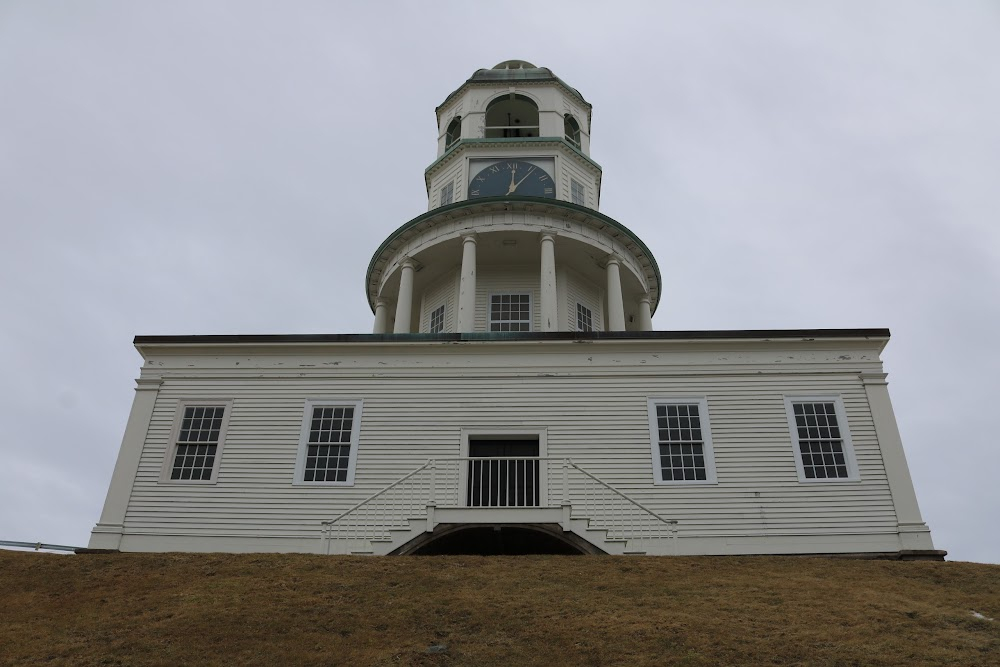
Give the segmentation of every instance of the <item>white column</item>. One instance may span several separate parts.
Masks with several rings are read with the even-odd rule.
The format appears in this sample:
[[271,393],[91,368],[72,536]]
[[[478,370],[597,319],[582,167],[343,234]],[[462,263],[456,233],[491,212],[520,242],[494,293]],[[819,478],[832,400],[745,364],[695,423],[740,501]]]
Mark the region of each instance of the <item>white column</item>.
[[648,296],[644,296],[639,299],[640,321],[640,331],[652,331],[650,299]]
[[541,331],[559,331],[554,246],[554,234],[544,232],[541,236],[541,256],[540,293]]
[[885,471],[886,477],[896,514],[901,548],[905,550],[933,550],[929,529],[922,519],[888,391],[886,373],[867,373],[860,376],[866,392]]
[[462,237],[463,243],[463,250],[458,302],[457,333],[468,333],[473,332],[475,324],[476,288],[476,256],[477,238],[475,234],[471,234]]
[[377,297],[375,305],[375,318],[374,322],[373,333],[378,334],[382,334],[386,333],[387,317],[387,304],[385,300]]
[[408,258],[401,263],[400,282],[395,314],[394,333],[410,333],[410,326],[412,310],[414,270],[414,262]]
[[162,381],[158,378],[136,380],[136,392],[101,516],[91,535],[88,547],[95,549],[119,549],[121,545],[123,524],[145,441],[159,389]]
[[608,318],[610,331],[625,331],[624,309],[620,273],[620,260],[614,256],[609,256],[606,263],[607,282]]

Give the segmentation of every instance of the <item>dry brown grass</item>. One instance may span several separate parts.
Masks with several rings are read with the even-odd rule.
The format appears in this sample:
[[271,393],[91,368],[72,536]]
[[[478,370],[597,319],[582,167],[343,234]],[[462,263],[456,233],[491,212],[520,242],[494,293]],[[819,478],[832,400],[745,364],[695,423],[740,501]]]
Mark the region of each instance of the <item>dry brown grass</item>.
[[[773,665],[1000,665],[1000,566],[963,563],[860,561],[794,558],[446,557],[327,557],[303,555],[137,554],[63,556],[0,551],[0,662],[7,664],[182,665]],[[427,652],[432,645],[446,645],[446,652]],[[974,618],[972,609],[998,621]]]

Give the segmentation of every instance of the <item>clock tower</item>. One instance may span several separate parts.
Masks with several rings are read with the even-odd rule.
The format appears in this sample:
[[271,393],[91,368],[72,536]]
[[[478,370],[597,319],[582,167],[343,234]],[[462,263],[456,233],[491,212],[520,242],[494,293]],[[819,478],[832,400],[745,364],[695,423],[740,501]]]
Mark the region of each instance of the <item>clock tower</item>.
[[598,212],[602,169],[590,156],[591,106],[581,94],[547,69],[514,59],[476,72],[437,107],[438,155],[425,172],[429,210],[396,230],[377,250],[367,272],[366,289],[375,316],[374,333],[458,333],[635,331],[652,329],[651,317],[660,299],[660,275],[655,259],[639,238],[618,222]]

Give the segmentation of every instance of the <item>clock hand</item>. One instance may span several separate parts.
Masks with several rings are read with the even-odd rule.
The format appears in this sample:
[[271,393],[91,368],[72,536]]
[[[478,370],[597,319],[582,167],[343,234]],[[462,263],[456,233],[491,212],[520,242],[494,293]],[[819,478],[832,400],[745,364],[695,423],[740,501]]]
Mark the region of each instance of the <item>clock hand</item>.
[[511,183],[508,190],[507,194],[510,194],[514,192],[517,186],[515,182],[516,164],[515,162],[511,170]]
[[512,185],[511,190],[507,193],[509,194],[513,192],[532,172],[535,168],[533,165],[528,171],[516,184]]

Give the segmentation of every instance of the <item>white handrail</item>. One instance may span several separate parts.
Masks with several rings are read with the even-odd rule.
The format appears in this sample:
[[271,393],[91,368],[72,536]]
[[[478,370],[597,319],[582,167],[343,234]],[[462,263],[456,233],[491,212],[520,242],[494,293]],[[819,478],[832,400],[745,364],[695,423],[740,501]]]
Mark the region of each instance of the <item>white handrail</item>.
[[588,477],[612,491],[618,495],[664,523],[676,525],[679,521],[665,518],[654,511],[646,507],[623,492],[580,467],[570,459],[568,459],[569,465]]
[[427,467],[434,460],[427,460],[424,464],[400,478],[386,487],[353,506],[333,519],[321,522],[322,525],[330,525],[336,522],[389,491],[401,483],[405,481]]
[[[640,546],[645,541],[670,537],[676,554],[677,521],[664,517],[565,457],[484,457],[459,456],[428,459],[421,465],[332,519],[320,522],[324,551],[330,554],[331,538],[362,542],[362,551],[370,552],[374,541],[391,540],[391,530],[408,526],[407,520],[426,519],[428,532],[435,525],[434,508],[439,498],[447,498],[446,505],[475,508],[526,508],[552,506],[548,499],[561,497],[560,505],[571,508],[564,519],[565,530],[570,530],[569,517],[587,519],[591,530],[606,530],[607,539],[620,540]],[[584,485],[571,494],[570,468],[583,475]],[[539,463],[559,460],[561,471]],[[666,534],[657,524],[668,528]],[[479,467],[463,463],[480,463]]]

